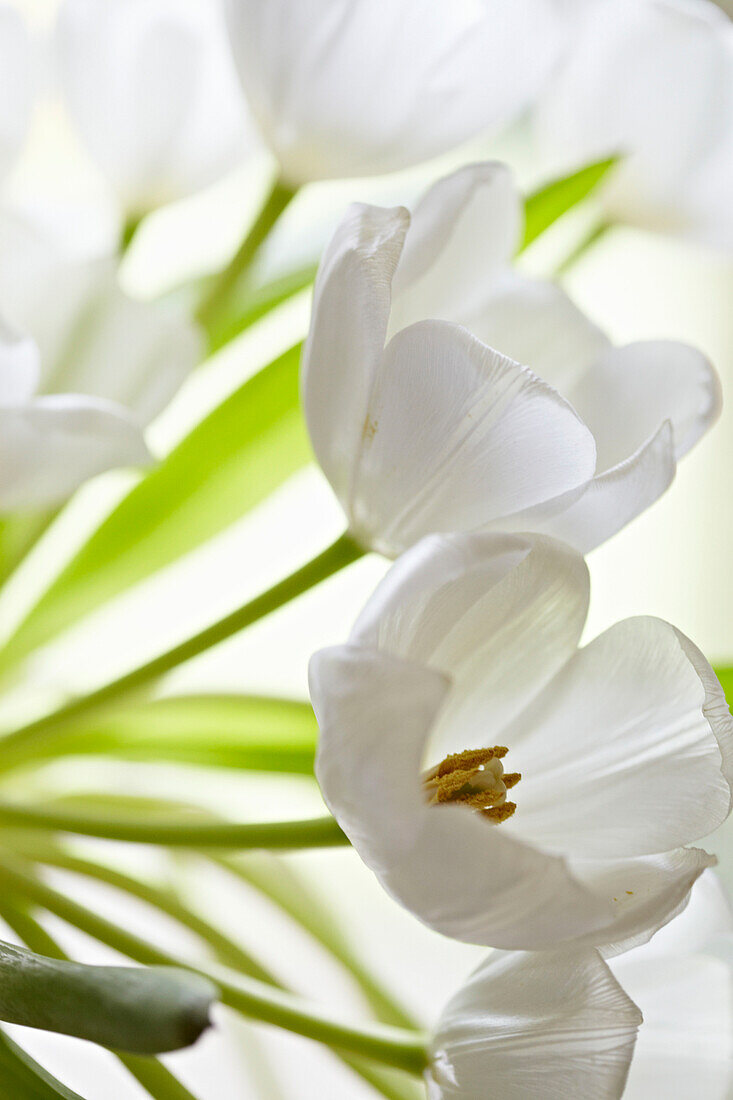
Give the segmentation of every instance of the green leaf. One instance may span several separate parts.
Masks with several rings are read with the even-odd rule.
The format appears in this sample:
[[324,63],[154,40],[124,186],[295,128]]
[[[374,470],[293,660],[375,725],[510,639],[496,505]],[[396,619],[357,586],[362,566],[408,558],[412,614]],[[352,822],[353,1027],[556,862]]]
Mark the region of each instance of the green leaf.
[[209,1009],[216,995],[214,985],[197,975],[170,967],[122,967],[90,966],[35,954],[27,949],[0,942],[0,1020],[82,1038],[110,1048],[142,1054],[174,1050],[191,1045],[209,1025]]
[[260,284],[246,279],[241,286],[237,287],[234,299],[227,307],[220,318],[209,329],[209,351],[214,352],[236,337],[265,314],[313,283],[318,268],[314,265],[309,265],[284,274],[269,282]]
[[317,724],[310,704],[276,698],[214,694],[173,697],[135,705],[87,719],[42,741],[14,748],[9,743],[0,757],[0,771],[23,765],[41,765],[47,759],[61,755],[102,755],[131,760],[166,760],[195,765],[312,775],[317,737]]
[[589,197],[611,169],[618,163],[619,158],[611,157],[592,163],[569,175],[554,180],[527,197],[525,204],[525,229],[520,251],[526,248],[563,215]]
[[81,1096],[68,1088],[56,1079],[16,1044],[0,1029],[0,1095],[7,1100],[84,1100]]
[[55,580],[9,642],[0,659],[2,667],[11,664],[111,598],[205,542],[256,506],[310,459],[310,449],[298,402],[298,372],[300,349],[297,345],[251,378],[201,422],[155,469],[136,485]]

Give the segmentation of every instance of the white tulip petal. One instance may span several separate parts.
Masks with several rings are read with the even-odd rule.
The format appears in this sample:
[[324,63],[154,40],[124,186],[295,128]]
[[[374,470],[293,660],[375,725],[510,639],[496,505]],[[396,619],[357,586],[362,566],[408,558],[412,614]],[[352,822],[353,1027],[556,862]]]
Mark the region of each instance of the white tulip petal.
[[362,0],[226,0],[231,41],[242,82],[261,129],[292,185],[316,179],[379,174],[417,163],[449,149],[475,134],[502,126],[522,111],[544,82],[556,60],[563,40],[565,12],[557,0],[515,0],[509,9],[501,0],[455,0],[450,4],[427,5],[420,0],[402,0],[378,5]]
[[551,502],[548,506],[511,517],[511,529],[539,530],[567,542],[582,553],[587,553],[611,537],[658,499],[673,481],[676,471],[672,425],[667,421],[660,427],[655,436],[634,455],[609,471],[593,478],[581,493]]
[[0,506],[3,510],[40,508],[60,502],[88,479],[111,468],[149,463],[151,457],[140,429],[121,408],[96,398],[73,395],[39,397],[24,405],[0,408]]
[[595,435],[598,452],[598,470],[603,473],[629,458],[654,436],[665,421],[672,423],[675,459],[679,460],[712,424],[720,413],[721,401],[720,383],[712,365],[701,352],[680,342],[664,341],[644,341],[617,348],[609,348],[566,395]]
[[[633,961],[618,967],[618,976],[627,991],[642,1008],[644,1020],[623,1100],[648,1100],[653,1096],[673,1097],[677,1100],[729,1100],[733,1083],[733,983],[730,963],[710,956],[689,955]],[[623,958],[613,964],[614,972]]]
[[31,339],[19,335],[7,327],[0,321],[0,407],[22,403],[30,399],[36,391],[40,376],[40,358],[37,346]]
[[[481,300],[509,262],[518,244],[523,216],[521,198],[511,172],[506,166],[492,161],[466,166],[433,184],[415,207],[404,250],[393,281],[394,300],[390,324],[392,333],[417,321],[429,318],[462,321],[465,315],[471,316],[477,299]],[[511,350],[496,342],[493,346],[511,355]]]
[[486,745],[487,729],[498,740],[505,725],[537,695],[575,650],[584,626],[589,598],[588,570],[581,557],[562,545],[545,539],[514,536],[436,536],[427,537],[400,557],[374,592],[353,627],[349,642],[365,649],[376,649],[436,668],[450,676],[456,688],[446,702],[431,736],[429,754],[440,759],[447,753]]
[[494,520],[579,486],[591,477],[596,463],[593,437],[569,405],[530,371],[482,344],[461,327],[440,321],[424,321],[396,334],[387,346],[372,391],[350,509],[353,532],[393,557],[425,534],[438,530],[473,530],[489,526]]
[[13,328],[31,336],[39,347],[41,367],[40,390],[47,392],[84,393],[116,402],[130,409],[140,424],[146,424],[164,407],[199,360],[203,350],[202,335],[186,315],[170,306],[130,299],[119,287],[115,260],[111,257],[84,259],[68,256],[37,230],[17,219],[0,217],[0,298],[6,319]]
[[693,888],[689,902],[681,913],[656,933],[649,942],[615,959],[613,963],[614,972],[621,975],[627,967],[633,968],[637,960],[646,960],[660,957],[667,958],[699,953],[709,950],[713,951],[722,943],[733,943],[733,908],[717,875],[713,870],[707,870],[700,877]]
[[435,1100],[473,1100],[490,1095],[509,1100],[582,1098],[586,1100],[617,1100],[623,1090],[642,1015],[595,951],[562,951],[531,954],[494,952],[478,969],[445,1008],[436,1031],[427,1094]]
[[730,812],[733,775],[733,721],[714,673],[698,650],[671,625],[648,616],[621,621],[574,655],[548,686],[501,736],[511,752],[512,767],[523,774],[517,814],[505,827],[524,839],[562,853],[589,858],[610,858],[660,853],[710,834]]
[[700,876],[717,862],[715,857],[698,848],[681,848],[659,855],[631,859],[594,861],[574,860],[570,862],[571,872],[599,899],[611,904],[614,910],[613,922],[605,930],[605,936],[591,935],[580,941],[589,946],[597,946],[607,958],[621,954],[648,942],[653,935],[682,913],[689,901],[691,890]]
[[392,896],[429,926],[455,939],[504,947],[545,947],[592,933],[602,940],[613,915],[610,901],[597,899],[569,874],[564,862],[517,842],[478,816],[460,807],[426,805],[420,776],[426,740],[447,691],[447,683],[440,674],[398,658],[347,646],[321,651],[312,658],[310,673],[311,695],[321,731],[316,771],[324,798],[361,857]]
[[301,373],[303,407],[316,456],[342,504],[346,507],[363,434],[368,430],[367,416],[369,396],[384,346],[391,300],[391,280],[398,262],[409,223],[409,213],[403,208],[385,209],[355,203],[340,224],[321,261],[315,287],[311,329],[303,352]]
[[251,129],[229,50],[219,5],[206,0],[127,0],[123,3],[99,3],[95,0],[65,0],[60,9],[57,40],[62,83],[69,111],[87,148],[134,215],[184,195],[212,181],[237,162],[252,145]]
[[500,279],[490,284],[483,280],[481,293],[470,310],[465,308],[450,319],[459,321],[485,343],[527,366],[565,397],[569,396],[575,383],[582,375],[609,346],[608,338],[574,304],[562,288],[553,282],[527,278],[507,268]]

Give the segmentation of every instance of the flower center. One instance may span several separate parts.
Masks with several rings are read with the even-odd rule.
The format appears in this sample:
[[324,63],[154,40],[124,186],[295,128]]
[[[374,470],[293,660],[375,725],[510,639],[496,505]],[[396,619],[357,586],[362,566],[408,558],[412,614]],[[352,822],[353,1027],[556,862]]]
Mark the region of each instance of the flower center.
[[501,761],[508,751],[507,747],[495,746],[491,748],[470,750],[448,755],[444,760],[423,775],[423,783],[427,801],[431,804],[451,803],[464,805],[481,814],[495,824],[499,824],[513,815],[516,809],[516,803],[506,801],[506,793],[520,781],[522,773],[505,773]]

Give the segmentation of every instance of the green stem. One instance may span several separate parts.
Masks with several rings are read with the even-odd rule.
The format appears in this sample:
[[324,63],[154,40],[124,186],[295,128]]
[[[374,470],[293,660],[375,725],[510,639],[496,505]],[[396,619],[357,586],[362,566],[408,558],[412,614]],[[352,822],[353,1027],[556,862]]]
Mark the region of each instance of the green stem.
[[120,239],[120,252],[122,256],[128,251],[136,235],[141,224],[145,217],[145,213],[129,214],[124,223]]
[[275,611],[361,557],[366,552],[345,533],[329,547],[288,577],[238,609],[161,655],[102,687],[7,735],[0,743],[11,752],[18,746],[41,742],[50,730],[55,730],[78,718],[132,693]]
[[345,968],[356,982],[377,1017],[386,1023],[413,1030],[418,1026],[410,1015],[376,979],[356,955],[327,908],[309,888],[307,883],[282,861],[263,853],[244,860],[215,855],[210,857],[215,863],[256,889],[285,913],[323,947]]
[[291,850],[340,846],[349,842],[334,819],[328,816],[297,821],[254,823],[201,822],[149,822],[111,818],[100,815],[87,815],[35,806],[27,806],[0,801],[0,824],[24,828],[42,829],[119,841],[187,848],[250,849]]
[[198,320],[209,333],[221,313],[225,310],[229,300],[239,281],[251,264],[269,233],[296,193],[281,181],[276,180],[260,212],[230,263],[214,280],[199,304],[196,315]]
[[[198,936],[213,950],[219,961],[261,981],[285,989],[275,976],[237,944],[191,910],[174,895],[99,863],[71,855],[42,840],[25,843],[21,839],[20,844],[22,857],[92,878],[138,898],[165,913]],[[384,1071],[357,1058],[342,1054],[341,1058],[348,1066],[388,1100],[420,1100],[422,1093],[412,1082],[403,1078],[396,1079],[392,1071]],[[384,1018],[386,1022],[415,1029],[412,1021]],[[22,930],[5,917],[7,921],[23,939]],[[39,945],[33,949],[46,954],[53,954],[53,940],[52,949],[44,951]],[[11,844],[17,852],[19,843],[17,836]],[[41,926],[33,922],[39,933],[46,933]],[[0,915],[4,903],[0,899]],[[146,1083],[137,1075],[142,1085]],[[141,1060],[147,1067],[147,1059]],[[141,1061],[135,1056],[136,1063]]]
[[[153,1057],[117,1052],[116,1057],[147,1091],[154,1100],[195,1100],[194,1096],[183,1086],[163,1064]],[[5,897],[0,902],[0,912],[3,918],[28,948],[36,953],[70,962],[70,957],[40,923],[18,904]]]
[[342,1024],[321,1010],[257,981],[217,968],[210,969],[191,965],[121,928],[57,891],[18,866],[3,860],[0,864],[0,878],[8,890],[15,891],[116,950],[143,964],[182,967],[215,982],[219,988],[222,1002],[247,1017],[299,1034],[347,1053],[365,1057],[410,1073],[421,1074],[428,1064],[427,1037],[422,1033],[382,1026],[370,1029]]

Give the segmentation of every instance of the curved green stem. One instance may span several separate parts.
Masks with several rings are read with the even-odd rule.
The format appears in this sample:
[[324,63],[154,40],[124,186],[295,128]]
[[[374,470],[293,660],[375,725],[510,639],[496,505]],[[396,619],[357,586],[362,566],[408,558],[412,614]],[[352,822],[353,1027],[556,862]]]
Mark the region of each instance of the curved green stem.
[[39,806],[27,806],[0,801],[0,825],[49,830],[112,840],[189,848],[250,849],[266,849],[289,850],[341,846],[349,842],[333,818],[325,817],[295,821],[256,823],[199,822],[149,822],[110,818],[100,815],[86,815]]
[[258,216],[229,264],[213,281],[199,304],[196,314],[197,318],[210,335],[220,315],[224,311],[237,284],[249,267],[269,233],[296,193],[280,180],[276,180]]
[[344,534],[329,547],[288,577],[238,609],[161,655],[89,694],[76,700],[8,735],[0,741],[0,745],[12,752],[17,746],[40,742],[48,732],[68,725],[71,721],[127,696],[168,672],[265,617],[363,556],[365,552],[348,534]]
[[422,1033],[389,1027],[366,1028],[343,1024],[325,1012],[253,979],[234,974],[224,969],[193,966],[114,924],[50,887],[22,868],[3,859],[0,863],[0,877],[6,889],[17,892],[114,949],[144,964],[183,967],[215,982],[219,988],[222,1002],[249,1018],[294,1032],[349,1054],[365,1057],[410,1073],[421,1074],[428,1064],[427,1037]]
[[311,891],[306,883],[281,861],[262,852],[244,860],[215,855],[209,856],[214,862],[259,891],[301,927],[345,968],[355,981],[377,1017],[387,1023],[409,1029],[416,1029],[416,1022],[363,964],[333,919],[331,913]]

